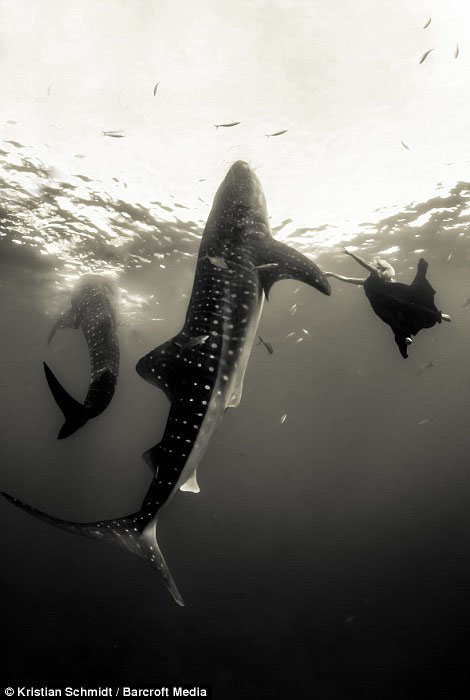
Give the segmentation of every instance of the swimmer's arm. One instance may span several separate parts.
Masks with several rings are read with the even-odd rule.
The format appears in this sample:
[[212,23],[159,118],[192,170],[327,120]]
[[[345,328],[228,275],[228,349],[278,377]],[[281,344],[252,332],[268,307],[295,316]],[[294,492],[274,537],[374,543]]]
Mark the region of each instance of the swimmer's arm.
[[357,262],[371,273],[376,273],[377,269],[373,266],[366,262],[361,258],[355,254],[349,251],[345,248],[343,248],[343,252],[348,255],[352,257]]
[[342,276],[332,272],[324,272],[323,274],[327,277],[333,277],[338,280],[353,284],[360,285],[364,285],[364,279],[360,278],[351,278],[344,276]]

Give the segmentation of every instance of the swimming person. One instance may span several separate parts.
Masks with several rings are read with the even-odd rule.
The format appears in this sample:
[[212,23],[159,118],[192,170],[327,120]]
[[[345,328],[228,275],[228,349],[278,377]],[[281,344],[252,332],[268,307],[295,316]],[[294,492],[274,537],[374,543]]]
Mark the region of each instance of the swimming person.
[[403,358],[407,358],[407,348],[412,342],[412,336],[417,334],[421,329],[431,327],[443,320],[450,322],[452,318],[447,314],[441,313],[434,304],[435,291],[426,278],[428,264],[423,258],[419,259],[416,276],[410,285],[396,282],[394,278],[395,271],[391,264],[377,256],[370,263],[343,247],[343,252],[350,256],[370,273],[367,278],[350,278],[330,272],[324,272],[325,276],[329,276],[349,283],[363,286],[367,297],[374,311],[383,321],[389,325],[394,333],[396,343]]

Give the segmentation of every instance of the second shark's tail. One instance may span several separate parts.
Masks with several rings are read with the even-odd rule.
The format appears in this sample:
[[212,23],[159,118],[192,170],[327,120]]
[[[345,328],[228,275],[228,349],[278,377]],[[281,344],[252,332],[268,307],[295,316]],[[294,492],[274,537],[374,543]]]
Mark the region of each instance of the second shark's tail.
[[145,560],[160,573],[164,580],[166,587],[178,605],[184,606],[184,602],[177,588],[157,542],[157,515],[149,517],[148,508],[144,508],[145,500],[141,510],[121,518],[87,523],[73,522],[53,517],[5,493],[1,493],[9,502],[38,519],[70,532],[117,545],[137,555]]
[[56,402],[65,416],[65,422],[58,434],[58,439],[63,439],[71,435],[88,421],[89,415],[87,409],[72,397],[68,393],[62,386],[46,363],[43,363],[45,374],[49,387]]

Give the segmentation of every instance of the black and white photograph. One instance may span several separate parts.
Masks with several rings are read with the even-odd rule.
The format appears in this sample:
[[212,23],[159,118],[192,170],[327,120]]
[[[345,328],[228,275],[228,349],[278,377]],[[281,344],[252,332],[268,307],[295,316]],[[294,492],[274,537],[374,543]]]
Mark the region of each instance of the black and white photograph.
[[463,0],[0,0],[0,494],[0,694],[8,698],[213,698],[217,700],[460,700],[469,696],[470,462],[470,2]]

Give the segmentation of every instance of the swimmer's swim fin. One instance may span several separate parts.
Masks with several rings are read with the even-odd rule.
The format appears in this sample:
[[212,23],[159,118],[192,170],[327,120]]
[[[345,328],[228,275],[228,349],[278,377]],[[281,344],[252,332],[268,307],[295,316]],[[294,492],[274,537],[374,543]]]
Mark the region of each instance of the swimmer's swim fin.
[[121,518],[87,523],[73,522],[53,517],[5,493],[1,493],[7,500],[17,507],[42,521],[70,532],[113,544],[123,548],[145,560],[160,573],[164,580],[165,585],[178,605],[184,606],[184,602],[171,575],[157,541],[157,514],[148,518],[148,509],[143,507],[141,510]]

